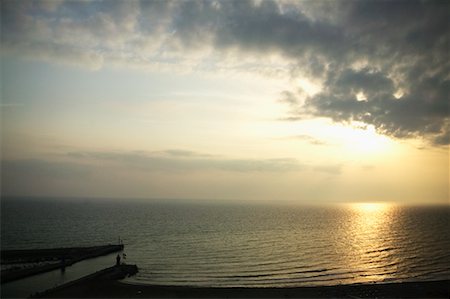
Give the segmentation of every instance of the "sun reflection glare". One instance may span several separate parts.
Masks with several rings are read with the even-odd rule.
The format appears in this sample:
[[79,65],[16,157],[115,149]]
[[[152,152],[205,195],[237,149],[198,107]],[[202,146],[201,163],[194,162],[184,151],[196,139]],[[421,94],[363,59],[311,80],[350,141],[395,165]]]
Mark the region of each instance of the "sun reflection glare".
[[389,204],[385,203],[356,203],[352,206],[359,211],[367,213],[376,212],[382,211],[387,209],[388,207],[389,209]]
[[394,204],[379,202],[363,202],[350,204],[353,212],[351,218],[351,224],[348,231],[349,237],[347,245],[352,249],[351,255],[347,257],[346,261],[350,268],[355,272],[360,271],[362,274],[357,278],[358,282],[381,281],[387,279],[393,270],[391,266],[396,261],[395,258],[388,249],[396,246],[392,244],[391,231],[391,226],[394,208]]

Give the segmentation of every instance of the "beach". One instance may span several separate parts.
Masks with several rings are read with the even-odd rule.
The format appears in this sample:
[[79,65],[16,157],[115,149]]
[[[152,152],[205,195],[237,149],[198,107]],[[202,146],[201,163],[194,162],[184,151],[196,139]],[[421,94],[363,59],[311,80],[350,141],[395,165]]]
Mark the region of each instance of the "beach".
[[98,281],[87,283],[84,285],[74,285],[47,293],[40,298],[331,298],[329,297],[338,298],[448,298],[449,294],[449,281],[420,282],[404,283],[379,284],[357,285],[348,285],[317,287],[281,288],[211,288],[141,285],[126,284],[118,281]]
[[143,285],[124,283],[117,280],[133,273],[136,269],[134,265],[122,265],[104,269],[93,274],[75,281],[35,295],[34,298],[331,298],[449,298],[450,280],[419,282],[389,283],[371,284],[358,284],[312,287],[278,288],[227,288],[205,287],[175,286]]

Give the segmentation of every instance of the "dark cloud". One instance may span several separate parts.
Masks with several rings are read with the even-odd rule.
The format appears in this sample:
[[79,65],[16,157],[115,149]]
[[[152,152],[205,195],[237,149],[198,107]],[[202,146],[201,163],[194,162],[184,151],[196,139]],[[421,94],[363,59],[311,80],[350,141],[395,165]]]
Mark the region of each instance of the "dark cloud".
[[[291,114],[285,119],[295,120],[310,116],[328,117],[340,122],[360,121],[375,126],[378,132],[399,138],[408,137],[419,137],[431,140],[435,144],[449,144],[449,95],[450,70],[449,47],[450,5],[449,1],[268,1],[150,1],[132,2],[110,1],[79,2],[69,1],[49,7],[38,1],[2,1],[2,49],[8,52],[44,60],[86,66],[96,70],[106,63],[112,63],[116,60],[136,65],[143,65],[157,61],[177,66],[192,53],[202,49],[212,50],[220,58],[214,63],[221,64],[220,55],[234,54],[236,66],[245,57],[253,57],[261,65],[265,64],[268,56],[276,53],[285,58],[290,68],[284,71],[294,77],[307,77],[322,82],[322,91],[309,97],[299,93],[297,85],[284,93],[283,100],[291,107]],[[358,93],[364,94],[365,101],[355,99]],[[403,96],[398,100],[393,94],[402,92]],[[244,64],[240,69],[249,71]],[[259,71],[257,66],[250,71]],[[208,67],[214,64],[209,60]]]
[[299,11],[288,14],[281,13],[280,6],[274,2],[270,1],[262,1],[261,5],[256,5],[251,1],[236,1],[224,6],[222,13],[226,16],[227,21],[227,26],[219,27],[215,35],[216,48],[225,48],[235,47],[256,53],[264,53],[279,52],[292,58],[297,58],[304,55],[309,52],[314,51],[321,53],[328,53],[331,46],[336,52],[342,50],[342,31],[337,27],[321,22],[313,22]]
[[[358,121],[373,125],[379,133],[399,138],[421,136],[429,139],[436,144],[448,144],[449,128],[449,105],[448,96],[450,92],[450,81],[438,78],[428,77],[416,80],[414,86],[410,86],[408,91],[398,100],[395,96],[394,82],[379,72],[367,73],[367,70],[357,71],[345,70],[338,75],[334,82],[328,81],[324,91],[309,99],[301,108],[295,108],[302,113],[329,117],[338,122]],[[364,93],[365,100],[358,100],[356,95],[359,91]]]
[[[368,1],[355,1],[343,6],[340,14],[341,20],[334,20],[336,26],[340,26],[344,33],[345,56],[341,51],[327,53],[317,49],[317,55],[323,55],[328,63],[327,69],[323,74],[323,91],[307,99],[304,104],[296,99],[304,96],[295,90],[282,96],[292,109],[288,120],[296,120],[311,116],[325,116],[339,122],[358,121],[373,125],[379,133],[399,138],[410,137],[421,137],[429,140],[436,145],[448,145],[450,137],[449,98],[450,91],[449,28],[450,7],[448,2],[438,1],[398,1],[390,2]],[[357,99],[358,92],[364,94],[365,100]],[[398,99],[393,95],[398,92],[404,94]],[[323,39],[324,45],[329,43]]]

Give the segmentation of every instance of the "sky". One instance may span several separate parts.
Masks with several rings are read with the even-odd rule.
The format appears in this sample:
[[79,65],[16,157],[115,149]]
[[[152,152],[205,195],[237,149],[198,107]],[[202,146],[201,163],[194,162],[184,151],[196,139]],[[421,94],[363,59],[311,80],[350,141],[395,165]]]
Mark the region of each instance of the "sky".
[[450,5],[448,1],[72,1],[1,1],[1,195],[21,196],[85,197],[276,201],[312,203],[387,201],[401,203],[449,203],[450,84],[449,33]]

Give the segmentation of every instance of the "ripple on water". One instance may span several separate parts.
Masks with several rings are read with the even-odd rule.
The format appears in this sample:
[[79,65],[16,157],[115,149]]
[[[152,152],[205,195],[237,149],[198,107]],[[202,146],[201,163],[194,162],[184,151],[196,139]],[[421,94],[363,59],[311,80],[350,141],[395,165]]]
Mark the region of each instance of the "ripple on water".
[[133,281],[157,284],[220,286],[276,286],[329,285],[344,283],[441,279],[448,279],[450,259],[449,207],[431,208],[415,208],[382,206],[378,209],[357,209],[350,207],[282,207],[247,205],[170,204],[160,203],[114,202],[107,201],[83,203],[72,201],[58,202],[47,200],[28,202],[24,201],[2,202],[1,232],[2,238],[1,249],[45,247],[52,243],[55,247],[91,245],[116,242],[119,236],[126,241],[127,262],[138,264],[140,271]]

